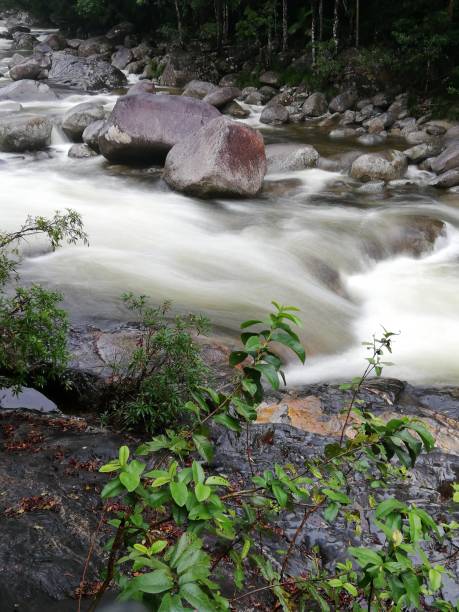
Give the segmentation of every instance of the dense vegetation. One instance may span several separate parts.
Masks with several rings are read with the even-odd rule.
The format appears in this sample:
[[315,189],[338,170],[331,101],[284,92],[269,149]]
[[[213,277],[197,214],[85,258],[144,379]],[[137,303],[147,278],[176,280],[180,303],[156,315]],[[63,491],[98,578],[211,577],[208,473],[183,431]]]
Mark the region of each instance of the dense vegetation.
[[[319,85],[335,84],[350,69],[375,79],[379,84],[400,83],[420,92],[435,92],[441,95],[457,96],[459,89],[459,9],[456,0],[402,0],[396,3],[371,0],[364,2],[357,0],[257,0],[166,0],[0,0],[0,8],[22,7],[66,29],[80,32],[101,31],[120,20],[133,21],[138,30],[150,35],[152,41],[181,41],[184,46],[197,38],[221,51],[228,45],[239,45],[249,51],[249,57],[254,59],[253,46],[260,50],[259,61],[266,66],[270,65],[285,70],[287,80],[300,82],[308,70],[319,77]],[[307,56],[309,65],[290,63],[301,54]]]

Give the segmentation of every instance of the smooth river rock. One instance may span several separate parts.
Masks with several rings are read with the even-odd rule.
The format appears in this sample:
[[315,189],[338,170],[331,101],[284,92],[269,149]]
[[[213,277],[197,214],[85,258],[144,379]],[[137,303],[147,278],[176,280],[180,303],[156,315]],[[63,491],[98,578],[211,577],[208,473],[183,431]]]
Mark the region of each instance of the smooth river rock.
[[103,129],[105,124],[105,120],[99,120],[94,122],[87,126],[83,132],[82,137],[83,142],[86,144],[97,153],[101,152],[100,151],[99,146],[99,137]]
[[313,146],[298,144],[270,144],[266,146],[266,155],[268,167],[268,172],[272,173],[283,172],[288,172],[302,170],[316,166],[319,158],[319,154]]
[[105,112],[103,106],[97,103],[87,102],[78,105],[67,111],[63,118],[62,127],[67,136],[74,141],[81,141],[84,130],[93,123],[105,119]]
[[399,179],[403,176],[407,168],[407,157],[398,151],[393,150],[382,153],[372,153],[359,156],[353,163],[351,167],[351,176],[356,179],[366,182],[368,181],[381,180],[387,181]]
[[438,173],[442,173],[455,168],[459,167],[459,142],[453,142],[437,157],[431,160],[431,167],[434,172]]
[[166,158],[164,178],[173,189],[201,197],[208,197],[217,195],[251,197],[255,195],[261,190],[266,170],[266,159],[263,139],[260,133],[247,126],[221,116],[211,121],[197,132],[189,136],[174,146]]
[[220,112],[214,107],[200,100],[181,96],[173,96],[142,94],[130,96],[124,96],[118,100],[99,138],[99,145],[101,153],[112,162],[153,162],[163,159],[174,145],[194,133],[213,119],[221,116]]
[[7,118],[0,119],[0,150],[7,152],[19,152],[39,150],[49,146],[51,139],[52,125],[50,121],[45,117],[29,114],[31,115],[14,115]]
[[33,80],[21,80],[10,84],[0,89],[0,100],[11,100],[19,102],[42,101],[49,101],[56,100],[57,97],[53,90],[47,85]]
[[119,69],[107,62],[94,57],[83,58],[63,53],[54,53],[51,68],[49,72],[49,79],[57,83],[90,91],[96,90],[107,89],[111,90],[126,85],[127,81],[126,76]]

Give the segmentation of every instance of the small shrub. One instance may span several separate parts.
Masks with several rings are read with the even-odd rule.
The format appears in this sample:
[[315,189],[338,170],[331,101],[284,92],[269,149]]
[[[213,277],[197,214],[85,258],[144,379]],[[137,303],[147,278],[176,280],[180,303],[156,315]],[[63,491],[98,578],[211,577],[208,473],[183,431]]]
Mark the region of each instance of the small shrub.
[[120,362],[112,364],[112,382],[107,400],[109,417],[118,424],[129,429],[140,428],[151,433],[170,426],[183,414],[182,407],[192,396],[193,391],[207,380],[209,373],[202,359],[199,348],[193,338],[193,333],[204,334],[208,328],[208,322],[205,318],[192,315],[174,317],[171,322],[168,318],[170,304],[166,303],[159,307],[151,307],[144,296],[136,297],[132,294],[126,294],[123,298],[129,309],[137,314],[139,321],[139,339],[133,352]]

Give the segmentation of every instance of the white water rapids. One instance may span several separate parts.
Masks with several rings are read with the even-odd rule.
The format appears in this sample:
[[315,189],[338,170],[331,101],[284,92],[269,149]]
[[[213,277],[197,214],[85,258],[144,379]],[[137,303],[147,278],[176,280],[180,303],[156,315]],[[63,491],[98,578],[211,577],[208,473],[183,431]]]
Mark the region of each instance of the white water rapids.
[[[265,191],[258,199],[239,201],[222,200],[203,202],[174,193],[161,181],[159,169],[139,170],[109,166],[102,158],[75,160],[67,158],[68,143],[59,131],[55,130],[50,155],[11,155],[0,153],[1,206],[1,230],[17,228],[28,215],[46,215],[70,207],[81,213],[91,246],[66,246],[52,253],[36,242],[27,246],[21,272],[24,282],[38,282],[63,292],[74,321],[115,321],[127,318],[118,298],[126,290],[149,295],[156,303],[170,298],[178,310],[206,312],[221,333],[235,333],[240,321],[266,313],[272,299],[298,306],[305,324],[301,334],[309,353],[306,367],[290,366],[287,378],[291,384],[344,378],[361,373],[366,354],[360,344],[383,326],[398,333],[391,359],[395,364],[385,374],[414,382],[459,383],[459,194],[442,196],[419,186],[427,179],[424,173],[412,173],[413,186],[388,191],[385,196],[358,193],[358,185],[344,175],[316,169],[267,177]],[[400,247],[413,222],[421,218],[438,219],[446,222],[446,233],[438,238],[433,248],[416,257]],[[94,96],[72,95],[54,103],[29,103],[25,108],[56,117],[69,108]],[[294,132],[266,130],[267,138],[283,141],[293,139],[316,144],[313,131]],[[318,149],[327,154],[344,150],[342,145],[319,142]],[[98,96],[110,109],[116,96]],[[248,120],[256,125],[256,114]]]

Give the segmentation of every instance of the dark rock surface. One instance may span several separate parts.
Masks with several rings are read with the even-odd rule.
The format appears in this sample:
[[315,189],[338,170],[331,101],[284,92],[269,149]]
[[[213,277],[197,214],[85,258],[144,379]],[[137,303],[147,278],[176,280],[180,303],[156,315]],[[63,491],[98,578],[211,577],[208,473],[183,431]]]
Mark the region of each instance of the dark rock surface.
[[107,89],[110,90],[124,86],[127,82],[125,75],[116,67],[96,57],[81,58],[63,53],[54,53],[51,68],[49,72],[49,79],[55,83],[90,91],[95,90]]

